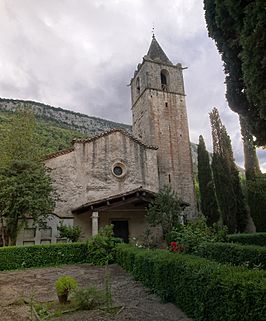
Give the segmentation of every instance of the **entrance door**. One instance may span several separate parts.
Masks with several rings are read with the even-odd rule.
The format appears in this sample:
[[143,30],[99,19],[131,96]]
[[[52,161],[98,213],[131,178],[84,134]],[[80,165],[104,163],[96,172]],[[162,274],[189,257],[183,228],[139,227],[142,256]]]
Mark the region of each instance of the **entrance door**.
[[123,239],[124,243],[128,243],[129,239],[128,240],[129,235],[128,226],[128,221],[125,220],[121,221],[117,220],[113,220],[112,222],[111,220],[111,224],[113,224],[114,228],[113,227],[114,236]]

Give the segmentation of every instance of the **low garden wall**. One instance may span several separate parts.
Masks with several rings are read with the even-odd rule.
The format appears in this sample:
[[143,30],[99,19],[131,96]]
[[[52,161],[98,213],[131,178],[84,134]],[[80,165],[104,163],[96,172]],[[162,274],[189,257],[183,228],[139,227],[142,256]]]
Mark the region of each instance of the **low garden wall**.
[[166,301],[170,301],[177,304],[185,313],[196,321],[202,320],[221,321],[219,320],[234,321],[265,321],[266,309],[266,271],[254,271],[243,268],[220,264],[206,259],[185,254],[175,254],[160,250],[141,250],[137,248],[126,245],[119,245],[117,249],[117,262],[126,270],[132,273],[134,277],[148,287]]

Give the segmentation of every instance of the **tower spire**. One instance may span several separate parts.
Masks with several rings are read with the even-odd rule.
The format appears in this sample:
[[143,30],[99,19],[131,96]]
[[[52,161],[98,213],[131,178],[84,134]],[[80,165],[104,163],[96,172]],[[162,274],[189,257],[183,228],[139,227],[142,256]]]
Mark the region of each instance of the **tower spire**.
[[151,60],[157,60],[160,62],[172,65],[172,63],[162,49],[155,37],[154,30],[154,28],[153,27],[152,34],[152,39],[147,55]]

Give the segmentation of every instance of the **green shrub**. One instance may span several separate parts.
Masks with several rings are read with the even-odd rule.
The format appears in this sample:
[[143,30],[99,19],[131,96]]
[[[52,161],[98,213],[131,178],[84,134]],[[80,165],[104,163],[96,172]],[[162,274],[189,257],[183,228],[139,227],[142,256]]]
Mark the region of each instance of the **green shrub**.
[[253,320],[260,321],[265,321],[266,309],[265,301],[266,297],[266,272],[262,271],[251,271],[242,267],[234,267],[227,265],[223,265],[206,259],[185,254],[173,254],[166,251],[158,250],[144,250],[122,244],[117,247],[117,262],[125,269],[133,274],[135,278],[151,289],[156,293],[164,300],[174,302],[190,317],[197,321],[209,320],[212,321],[249,321]]
[[74,226],[74,227],[61,224],[57,227],[57,228],[60,234],[60,238],[67,238],[68,240],[72,242],[76,242],[78,241],[81,234],[81,230],[79,226]]
[[88,259],[92,264],[102,266],[111,263],[113,263],[115,259],[116,248],[116,244],[121,242],[121,240],[114,237],[110,237],[102,236],[98,234],[91,238],[87,241]]
[[65,275],[63,276],[58,278],[55,284],[57,294],[60,295],[68,294],[71,291],[76,289],[77,287],[77,283],[76,279],[71,276],[67,275]]
[[203,257],[214,260],[221,263],[229,263],[233,265],[244,265],[248,267],[253,268],[266,269],[266,249],[265,247],[250,245],[243,245],[231,243],[201,243],[194,254]]
[[166,237],[167,243],[175,242],[181,245],[184,252],[189,253],[194,252],[201,243],[208,242],[227,241],[227,227],[220,228],[217,224],[214,224],[212,228],[207,226],[206,222],[204,218],[201,217],[195,220],[189,221],[186,225],[182,225],[177,228],[173,229],[172,232],[168,233]]
[[239,243],[249,245],[251,245],[266,246],[266,233],[245,233],[241,234],[237,234],[229,235],[228,237],[230,242]]
[[88,239],[87,243],[88,257],[89,261],[93,264],[102,266],[114,262],[115,258],[116,248],[116,244],[123,242],[121,239],[113,237],[113,225],[107,225],[100,229],[98,234]]
[[73,293],[72,298],[75,303],[78,307],[79,309],[84,310],[90,310],[100,306],[104,305],[106,300],[106,296],[104,291],[99,289],[95,287],[88,287],[86,288],[82,288],[78,289]]
[[60,265],[65,264],[71,264],[88,262],[87,253],[87,247],[85,243],[70,243],[66,244],[37,245],[33,246],[20,246],[4,247],[0,248],[0,270],[7,270],[27,268],[35,267],[52,266]]

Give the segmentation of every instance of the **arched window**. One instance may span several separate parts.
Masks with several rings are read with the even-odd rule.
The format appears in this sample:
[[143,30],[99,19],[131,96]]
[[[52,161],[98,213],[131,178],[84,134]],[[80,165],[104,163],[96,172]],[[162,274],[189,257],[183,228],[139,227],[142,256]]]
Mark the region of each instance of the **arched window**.
[[140,81],[139,77],[137,77],[136,82],[137,94],[140,94]]
[[163,69],[162,71],[161,69],[160,79],[161,77],[161,86],[162,90],[166,91],[167,89],[168,91],[169,81],[169,75],[168,71]]

